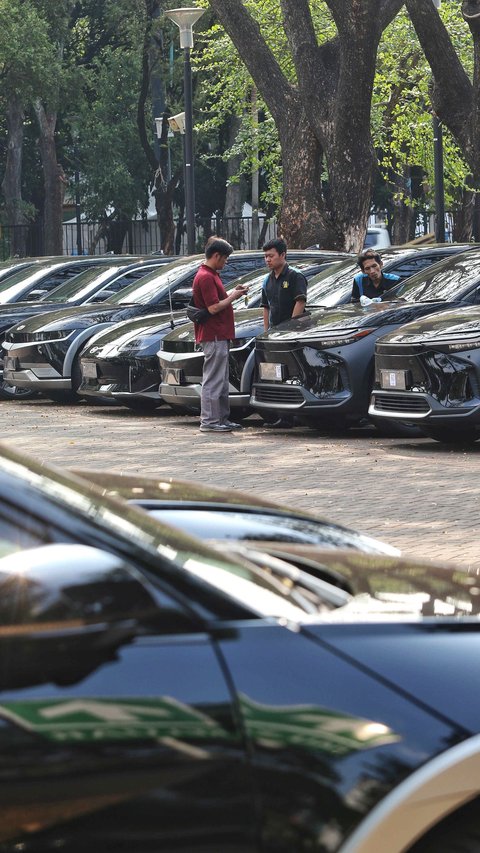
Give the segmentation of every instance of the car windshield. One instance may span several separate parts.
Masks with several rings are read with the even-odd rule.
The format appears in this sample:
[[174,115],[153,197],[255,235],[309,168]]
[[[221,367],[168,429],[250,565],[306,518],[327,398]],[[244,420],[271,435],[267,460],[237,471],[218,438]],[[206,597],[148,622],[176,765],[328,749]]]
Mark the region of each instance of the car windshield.
[[[340,302],[348,300],[352,290],[354,276],[360,271],[356,259],[349,259],[327,269],[315,276],[310,280],[308,291],[308,306],[320,305],[330,307],[337,306]],[[400,259],[408,253],[386,249],[380,253],[387,272],[389,262]]]
[[470,250],[438,262],[411,277],[390,290],[385,295],[385,300],[403,299],[408,302],[418,302],[428,300],[434,300],[449,301],[454,300],[480,280],[480,251]]
[[3,301],[14,301],[17,295],[34,288],[35,284],[40,281],[45,276],[54,272],[59,268],[60,264],[58,263],[41,263],[35,266],[33,270],[29,267],[24,267],[8,277],[5,281],[0,282],[0,292],[4,298]]
[[121,268],[117,265],[102,267],[93,266],[73,276],[41,298],[39,301],[44,302],[67,303],[74,300],[78,301],[86,300],[90,294],[96,291],[100,284],[107,280],[113,272]]
[[168,266],[168,268],[160,272],[157,270],[143,277],[140,282],[136,282],[125,288],[120,292],[109,298],[109,303],[118,304],[147,304],[159,293],[181,277],[191,274],[201,265],[199,260],[192,261],[176,263]]

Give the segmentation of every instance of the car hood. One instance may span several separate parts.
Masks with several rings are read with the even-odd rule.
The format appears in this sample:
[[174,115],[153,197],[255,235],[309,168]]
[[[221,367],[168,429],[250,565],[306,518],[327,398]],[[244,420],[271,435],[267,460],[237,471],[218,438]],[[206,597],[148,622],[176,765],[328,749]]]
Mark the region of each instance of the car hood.
[[142,315],[151,314],[152,308],[147,305],[130,305],[121,307],[110,305],[106,302],[91,307],[83,306],[65,308],[55,311],[48,311],[47,315],[41,313],[26,319],[21,330],[23,334],[34,333],[40,331],[53,331],[69,329],[82,329],[105,323],[116,323]]
[[298,341],[309,340],[317,333],[322,333],[328,330],[337,331],[339,334],[353,328],[358,329],[377,329],[394,324],[401,325],[439,310],[443,303],[408,303],[401,301],[374,303],[364,308],[354,305],[342,306],[334,308],[315,309],[301,317],[288,321],[261,335],[260,340],[268,340],[273,342],[284,341]]
[[431,344],[435,344],[435,338],[442,336],[448,331],[453,335],[458,335],[463,333],[480,334],[480,307],[467,306],[435,313],[426,318],[411,322],[384,336],[381,342],[394,343],[422,343],[425,339]]
[[[235,340],[246,339],[250,339],[260,334],[263,330],[263,309],[255,308],[245,308],[234,312],[235,328]],[[175,351],[177,342],[183,352],[186,344],[191,344],[192,350],[195,343],[195,333],[193,324],[190,322],[183,327],[172,331],[163,339],[163,349],[170,351]]]
[[90,339],[88,344],[82,352],[82,357],[93,357],[110,358],[115,356],[120,352],[127,352],[132,353],[137,351],[157,353],[160,339],[172,330],[172,320],[175,325],[184,325],[189,322],[183,310],[178,312],[158,314],[117,323],[97,333]]

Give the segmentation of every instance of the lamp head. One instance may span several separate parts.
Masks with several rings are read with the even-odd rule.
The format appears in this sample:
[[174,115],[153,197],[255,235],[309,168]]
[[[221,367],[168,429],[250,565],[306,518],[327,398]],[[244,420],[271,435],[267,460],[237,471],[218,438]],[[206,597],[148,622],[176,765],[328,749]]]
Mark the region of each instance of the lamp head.
[[180,48],[193,48],[193,25],[204,13],[204,9],[193,7],[185,8],[167,10],[165,15],[178,26],[180,31]]

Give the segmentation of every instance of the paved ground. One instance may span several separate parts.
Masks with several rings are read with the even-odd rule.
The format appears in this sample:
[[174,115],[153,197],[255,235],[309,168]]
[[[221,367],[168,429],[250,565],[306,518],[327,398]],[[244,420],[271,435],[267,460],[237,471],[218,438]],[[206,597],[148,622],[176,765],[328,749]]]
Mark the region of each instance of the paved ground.
[[341,436],[323,435],[301,427],[282,431],[266,430],[255,417],[246,422],[248,426],[242,431],[220,436],[199,433],[198,418],[174,416],[166,408],[150,415],[138,415],[117,407],[63,406],[40,399],[1,403],[5,442],[58,467],[81,466],[92,469],[106,469],[154,476],[162,475],[240,489],[311,510],[390,542],[405,551],[426,558],[461,561],[480,569],[480,511],[477,480],[480,470],[480,442],[472,447],[454,450],[427,439],[381,439],[364,430]]

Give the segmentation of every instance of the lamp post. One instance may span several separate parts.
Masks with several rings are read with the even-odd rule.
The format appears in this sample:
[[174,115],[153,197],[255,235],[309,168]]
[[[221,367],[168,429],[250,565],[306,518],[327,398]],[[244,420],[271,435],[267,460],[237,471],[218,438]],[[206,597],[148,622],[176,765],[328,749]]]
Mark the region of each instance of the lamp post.
[[[443,131],[442,124],[435,112],[432,119],[433,136],[434,174],[435,221],[435,238],[436,242],[445,243],[445,210],[444,187],[443,137]],[[441,4],[441,0],[432,0],[434,7],[439,10]]]
[[70,123],[73,142],[74,168],[75,209],[76,229],[76,235],[77,253],[80,257],[83,253],[82,236],[81,210],[80,189],[79,161],[78,142],[79,133],[77,117],[73,117]]
[[180,46],[184,51],[184,93],[185,115],[184,157],[185,175],[185,198],[187,233],[187,253],[192,255],[195,251],[195,204],[194,181],[193,140],[192,75],[190,57],[190,50],[193,46],[193,25],[204,13],[203,9],[193,7],[168,10],[165,15],[178,26],[180,31]]

